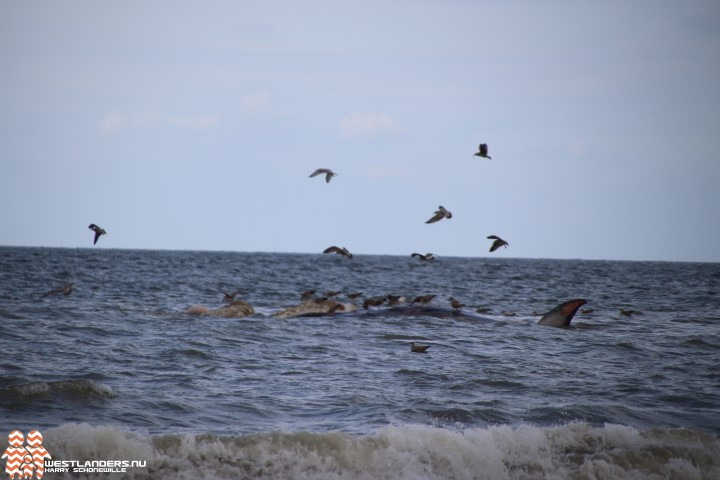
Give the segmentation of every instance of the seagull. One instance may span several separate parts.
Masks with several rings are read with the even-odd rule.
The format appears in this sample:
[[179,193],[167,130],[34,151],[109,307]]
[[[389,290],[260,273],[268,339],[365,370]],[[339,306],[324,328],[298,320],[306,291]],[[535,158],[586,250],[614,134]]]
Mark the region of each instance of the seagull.
[[67,283],[62,286],[49,291],[42,296],[44,299],[44,297],[61,293],[65,295],[69,295],[72,291],[73,287],[73,283]]
[[237,295],[241,293],[246,294],[247,293],[239,290],[235,290],[230,293],[222,292],[224,296],[224,302],[228,303],[232,303]]
[[366,298],[363,303],[363,307],[366,311],[369,307],[377,307],[382,305],[387,299],[387,297],[383,296],[381,297],[374,297]]
[[318,168],[308,177],[313,177],[321,174],[325,174],[326,183],[329,183],[333,176],[336,176],[337,174],[331,170],[326,168]]
[[479,145],[479,151],[473,155],[490,159],[492,158],[488,155],[488,148],[487,144],[483,143]]
[[388,302],[388,306],[389,306],[397,305],[406,301],[405,297],[398,295],[387,295],[386,297]]
[[418,353],[426,353],[427,351],[430,347],[430,345],[419,345],[414,342],[411,342],[410,346],[411,348],[411,352]]
[[427,221],[424,223],[428,223],[428,224],[436,222],[444,218],[452,219],[452,213],[446,209],[442,206],[439,206],[438,209],[431,218]]
[[429,294],[425,295],[417,296],[412,300],[411,304],[419,303],[420,305],[424,305],[430,302],[437,295],[433,294]]
[[316,290],[314,289],[304,291],[301,295],[301,301],[305,301],[310,299],[315,294]]
[[420,261],[430,261],[435,259],[435,255],[431,253],[427,253],[424,255],[417,253],[413,253],[412,252],[411,257],[418,257]]
[[494,241],[492,245],[491,246],[489,251],[492,252],[503,246],[506,248],[510,244],[496,235],[492,235],[487,237],[489,239],[493,239]]
[[339,255],[345,256],[352,260],[353,256],[345,247],[340,248],[336,246],[332,246],[330,247],[329,247],[323,251],[324,254],[329,253],[335,253]]
[[96,244],[100,236],[106,234],[106,231],[100,227],[93,223],[87,227],[95,232],[94,241],[94,245]]
[[459,302],[458,300],[451,296],[448,299],[452,308],[457,310],[465,306],[464,304]]

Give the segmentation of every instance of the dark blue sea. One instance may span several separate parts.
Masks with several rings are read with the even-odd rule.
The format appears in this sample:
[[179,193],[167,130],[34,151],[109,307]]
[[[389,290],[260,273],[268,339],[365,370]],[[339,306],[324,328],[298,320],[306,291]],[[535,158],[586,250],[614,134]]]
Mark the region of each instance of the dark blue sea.
[[[299,254],[0,247],[0,440],[12,431],[39,431],[57,469],[62,461],[93,462],[97,468],[75,473],[45,472],[45,478],[284,479],[720,479],[720,264],[440,257],[431,262],[397,256]],[[463,302],[470,316],[386,315],[380,310],[280,319],[272,315],[299,302],[302,291],[362,291],[365,297],[393,294],[408,297],[435,293],[432,305],[449,308],[449,295]],[[189,306],[223,307],[223,293],[237,289],[256,314],[242,318],[189,315]],[[541,314],[574,297],[588,300],[567,329],[538,326]],[[123,471],[98,468],[122,460],[146,462]],[[72,294],[42,295],[65,283],[73,283]],[[431,346],[426,354],[410,353],[410,341]]]

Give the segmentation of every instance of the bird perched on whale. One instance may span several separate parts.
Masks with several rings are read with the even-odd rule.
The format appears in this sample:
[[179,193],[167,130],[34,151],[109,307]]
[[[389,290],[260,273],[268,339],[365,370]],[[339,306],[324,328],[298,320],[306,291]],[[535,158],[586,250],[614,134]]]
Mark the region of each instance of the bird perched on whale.
[[332,246],[327,248],[323,251],[324,254],[329,253],[334,253],[340,255],[345,256],[350,259],[353,259],[353,255],[349,252],[347,248],[343,247]]
[[94,240],[93,244],[95,245],[97,242],[100,236],[106,234],[106,231],[100,227],[93,223],[87,227],[95,232]]
[[439,206],[437,211],[435,211],[433,216],[428,220],[425,223],[429,224],[434,223],[444,218],[451,219],[453,214],[442,206]]
[[489,239],[495,240],[491,246],[489,251],[492,252],[503,246],[506,248],[510,244],[501,238],[495,235],[492,235],[487,237]]
[[466,305],[462,303],[456,299],[452,296],[451,295],[448,299],[452,308],[456,310],[460,309]]
[[483,143],[482,142],[479,146],[479,151],[474,154],[474,156],[478,156],[490,159],[492,158],[488,155],[488,148],[487,144]]
[[313,177],[321,174],[325,174],[326,183],[329,183],[332,178],[333,177],[337,175],[336,173],[329,169],[325,168],[318,168],[308,177]]
[[427,295],[423,295],[417,296],[412,300],[411,305],[418,304],[422,306],[426,305],[427,304],[433,300],[436,296],[435,294],[425,294]]

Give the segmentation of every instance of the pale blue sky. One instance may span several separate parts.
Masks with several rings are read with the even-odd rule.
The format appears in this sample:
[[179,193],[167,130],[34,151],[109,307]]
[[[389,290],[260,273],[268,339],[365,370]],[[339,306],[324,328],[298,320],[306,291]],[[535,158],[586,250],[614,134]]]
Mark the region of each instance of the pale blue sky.
[[[720,133],[720,3],[713,1],[421,1],[152,1],[7,1],[0,2],[0,245],[92,247],[91,222],[108,230],[95,248],[123,248],[318,252],[335,243],[357,253],[408,255],[417,252],[448,256],[720,261],[720,161],[716,147]],[[319,166],[339,172],[330,184],[307,176]],[[439,204],[453,212],[453,219],[425,225]],[[511,247],[489,254],[491,233],[506,238]],[[472,156],[480,142],[488,142],[492,161]]]

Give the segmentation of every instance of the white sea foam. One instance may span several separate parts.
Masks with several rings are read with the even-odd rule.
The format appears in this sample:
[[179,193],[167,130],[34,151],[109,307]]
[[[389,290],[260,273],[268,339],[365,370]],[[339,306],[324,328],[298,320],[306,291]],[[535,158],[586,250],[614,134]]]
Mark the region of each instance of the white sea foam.
[[197,435],[193,434],[142,435],[110,427],[100,427],[83,424],[68,424],[44,431],[45,444],[55,460],[147,460],[147,468],[131,468],[124,474],[107,474],[103,478],[147,478],[208,479],[231,478],[302,479],[559,479],[571,478],[586,479],[692,479],[720,478],[720,440],[715,436],[701,432],[678,429],[643,431],[620,425],[591,426],[582,422],[553,427],[537,427],[528,425],[476,428],[459,431],[423,426],[385,427],[370,435],[354,435],[338,432],[317,433],[301,432],[290,433],[276,432],[234,436]]

